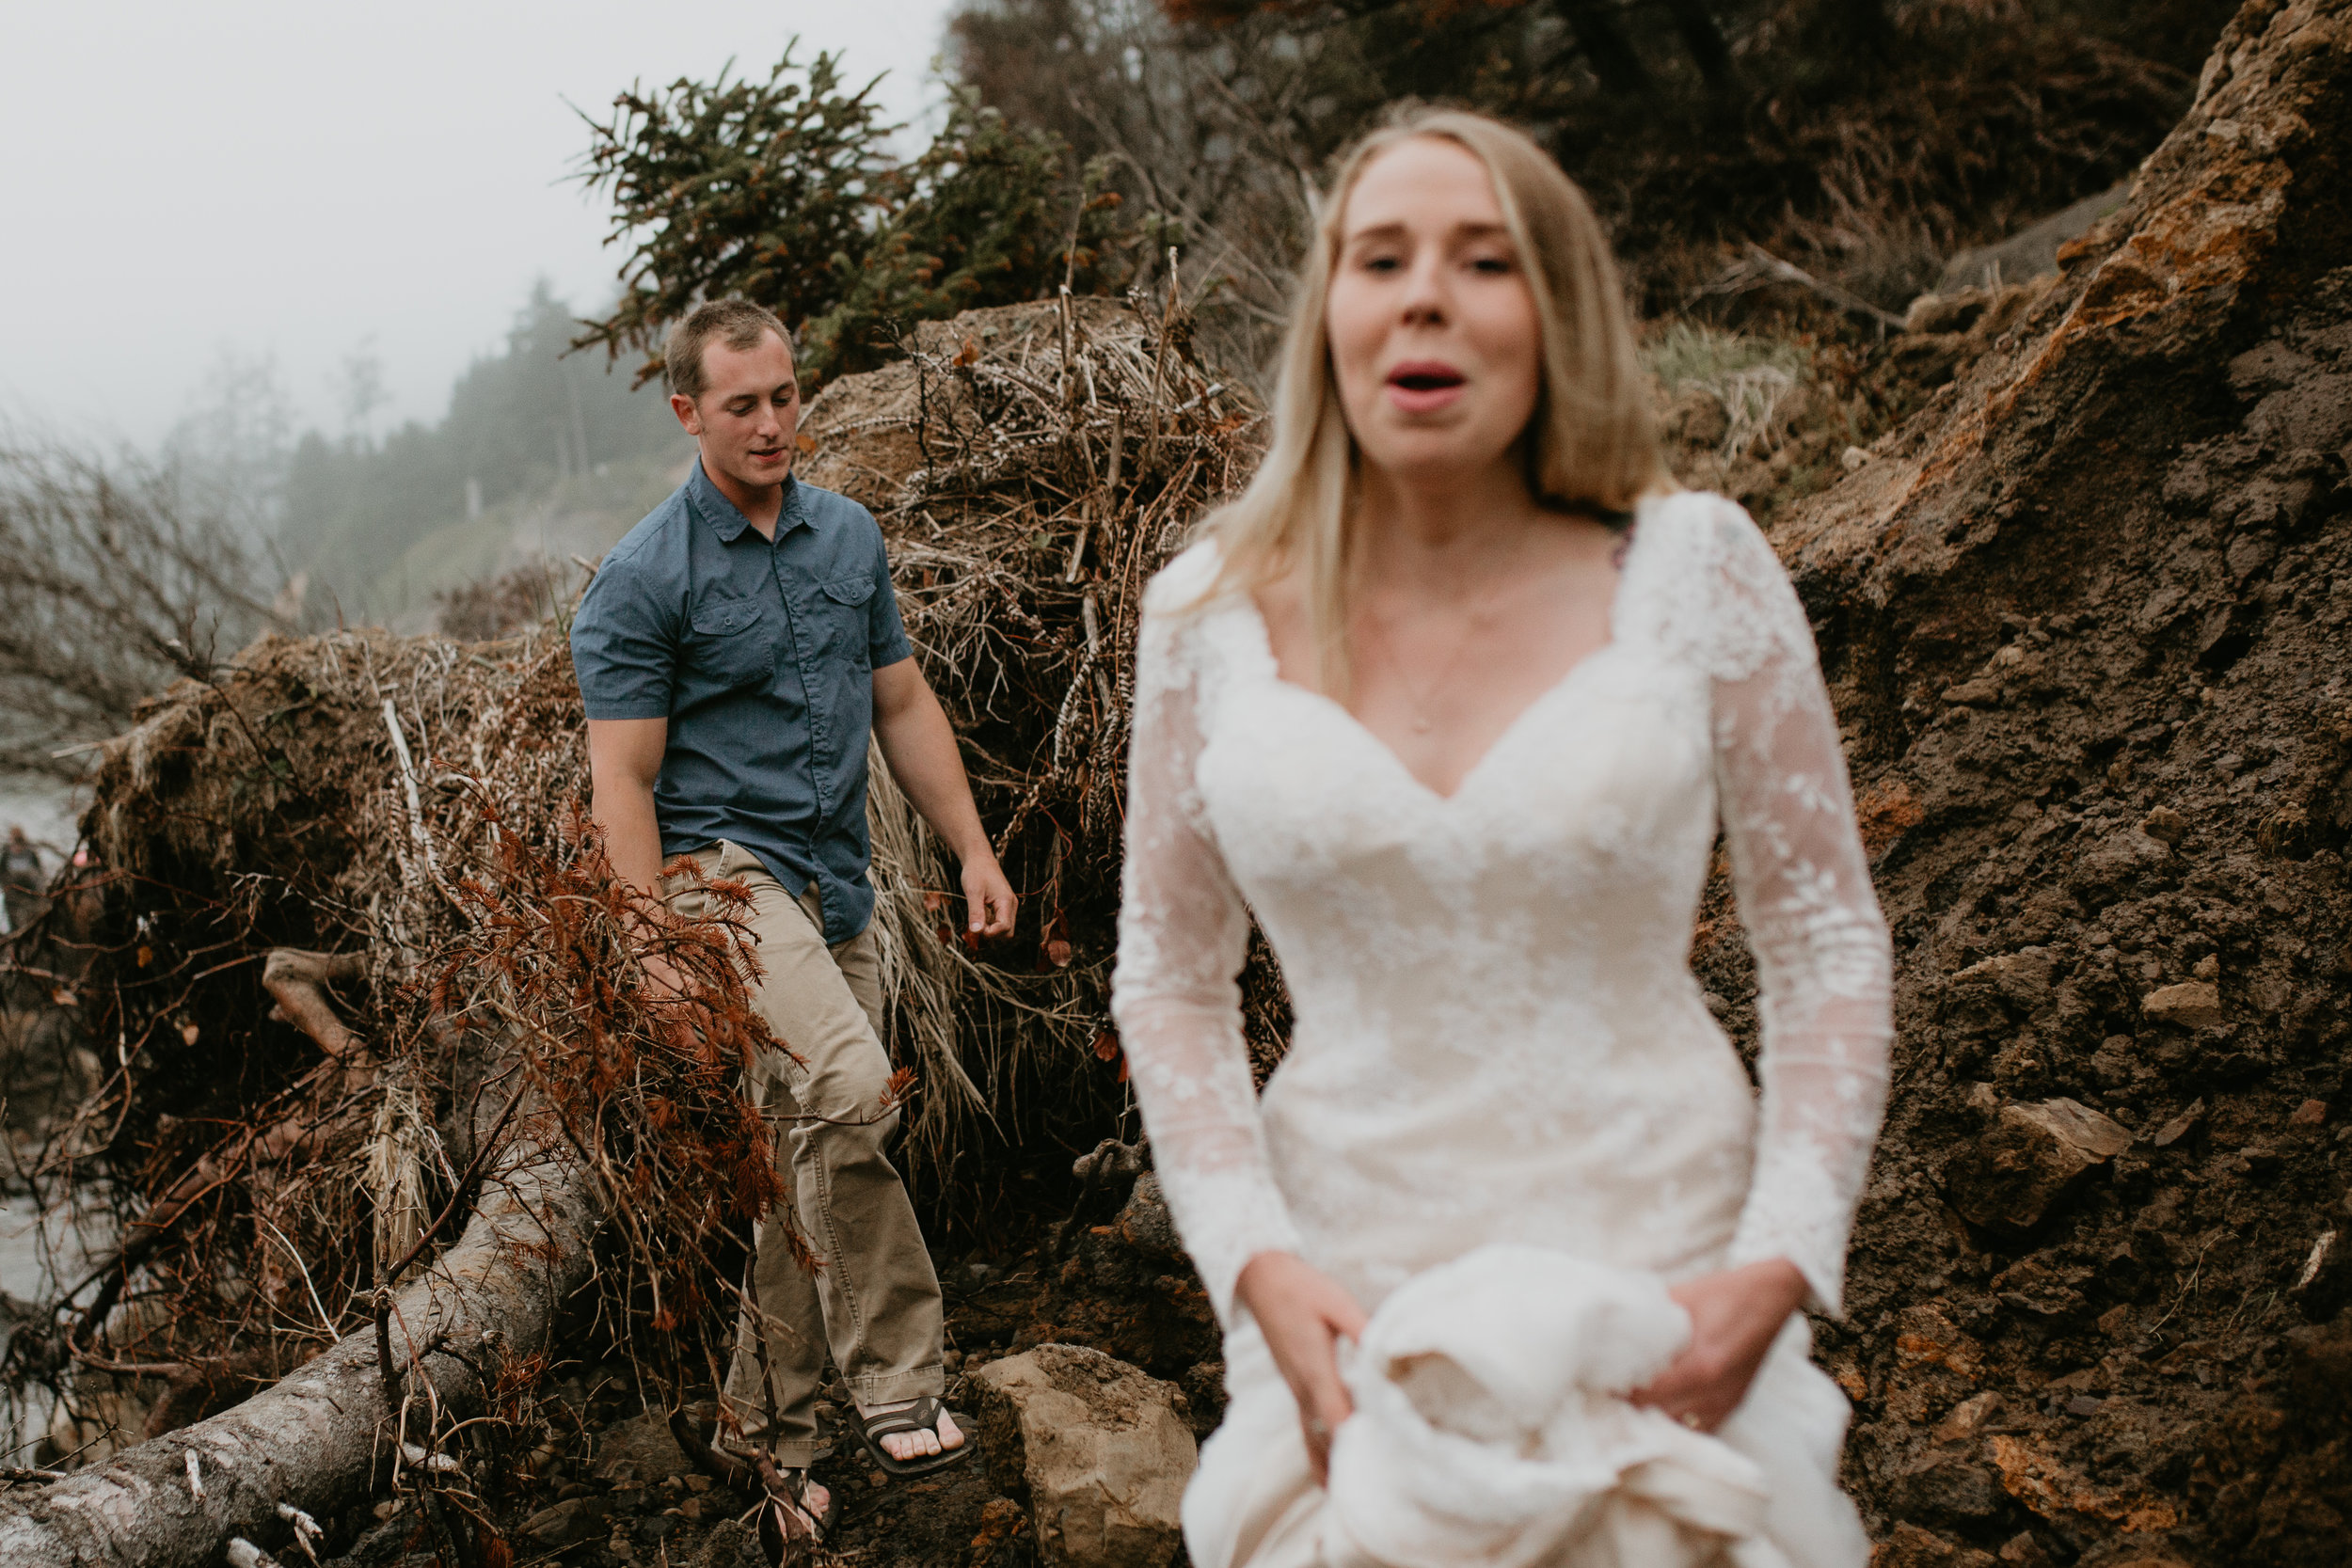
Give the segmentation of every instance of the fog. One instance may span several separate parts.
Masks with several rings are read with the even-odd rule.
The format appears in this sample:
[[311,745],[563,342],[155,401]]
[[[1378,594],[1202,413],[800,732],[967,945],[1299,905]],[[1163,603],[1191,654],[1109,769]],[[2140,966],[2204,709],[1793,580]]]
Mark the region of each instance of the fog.
[[940,42],[947,0],[861,0],[854,6],[707,0],[687,8],[619,3],[421,0],[392,9],[234,0],[190,8],[87,0],[73,6],[0,7],[0,205],[10,239],[0,250],[0,413],[66,436],[152,445],[230,377],[273,366],[297,425],[379,432],[443,411],[453,381],[475,356],[498,350],[535,278],[585,310],[611,295],[621,251],[605,247],[602,212],[568,176],[588,137],[575,109],[600,116],[622,87],[714,76],[728,58],[763,76],[796,32],[805,59],[818,48],[841,50],[851,77],[888,72],[878,92],[896,119],[921,121],[939,94],[929,65]]

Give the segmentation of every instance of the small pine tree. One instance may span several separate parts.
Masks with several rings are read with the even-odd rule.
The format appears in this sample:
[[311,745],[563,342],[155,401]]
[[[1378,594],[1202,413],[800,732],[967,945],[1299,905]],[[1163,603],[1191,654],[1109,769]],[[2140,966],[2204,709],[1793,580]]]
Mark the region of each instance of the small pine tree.
[[892,158],[873,84],[846,90],[837,54],[820,54],[803,69],[789,47],[764,82],[720,78],[707,86],[682,79],[662,91],[621,93],[609,121],[596,122],[580,178],[613,201],[612,242],[630,244],[620,299],[611,316],[587,323],[573,347],[647,352],[639,381],[660,372],[656,350],[665,329],[703,300],[739,294],[773,309],[800,338],[799,372],[806,388],[892,357],[907,323],[1050,294],[1066,280],[1080,292],[1104,292],[1125,282],[1139,237],[1120,227],[1118,195],[1101,189],[1102,170],[1079,170],[1068,145],[1052,133],[1017,126],[967,92],[956,95],[946,128],[923,154],[905,164]]

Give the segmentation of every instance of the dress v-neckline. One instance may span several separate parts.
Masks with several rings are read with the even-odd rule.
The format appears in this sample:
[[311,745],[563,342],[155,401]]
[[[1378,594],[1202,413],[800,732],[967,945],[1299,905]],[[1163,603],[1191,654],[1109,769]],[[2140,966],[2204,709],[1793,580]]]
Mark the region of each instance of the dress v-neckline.
[[1334,712],[1345,725],[1370,745],[1411,788],[1440,807],[1453,805],[1466,795],[1497,753],[1505,750],[1531,718],[1577,683],[1581,674],[1621,646],[1620,612],[1642,537],[1641,518],[1638,511],[1605,614],[1606,640],[1573,662],[1551,683],[1524,704],[1460,776],[1451,793],[1439,791],[1412,770],[1396,750],[1343,704],[1328,695],[1283,676],[1272,647],[1270,629],[1253,594],[1244,590],[1237,596],[1254,632],[1256,649],[1262,659],[1265,678],[1273,685]]

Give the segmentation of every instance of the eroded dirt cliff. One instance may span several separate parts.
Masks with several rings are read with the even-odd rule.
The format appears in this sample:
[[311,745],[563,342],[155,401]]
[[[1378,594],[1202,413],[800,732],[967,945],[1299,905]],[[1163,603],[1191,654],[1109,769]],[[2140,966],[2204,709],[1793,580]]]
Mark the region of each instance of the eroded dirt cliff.
[[[2065,273],[1977,364],[1829,493],[1774,525],[1821,638],[1899,959],[1898,1051],[1892,1113],[1859,1224],[1849,1321],[1821,1334],[1821,1352],[1858,1406],[1847,1473],[1882,1541],[1880,1565],[2342,1563],[2351,1506],[2352,1216],[2346,1210],[2352,932],[2352,223],[2344,162],[2352,145],[2352,5],[2254,3],[2224,35],[2189,115],[2142,169],[2130,202],[2064,253]],[[1753,1022],[1738,934],[1721,918],[1702,928],[1697,959],[1729,1022]]]

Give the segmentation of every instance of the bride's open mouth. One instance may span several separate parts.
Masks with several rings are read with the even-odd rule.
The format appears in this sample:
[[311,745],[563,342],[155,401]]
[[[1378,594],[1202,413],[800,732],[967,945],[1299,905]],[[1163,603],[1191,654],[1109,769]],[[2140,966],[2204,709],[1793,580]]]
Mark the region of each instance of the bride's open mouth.
[[1424,413],[1440,408],[1458,399],[1468,381],[1459,371],[1440,361],[1406,361],[1392,368],[1385,380],[1391,405],[1406,413]]

